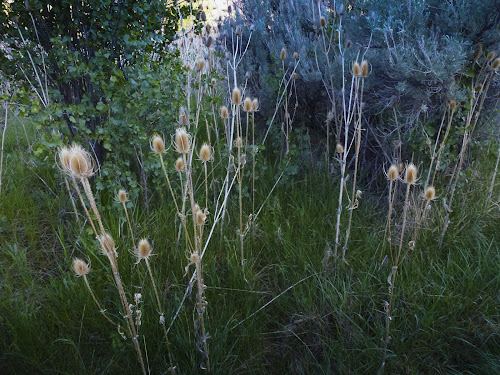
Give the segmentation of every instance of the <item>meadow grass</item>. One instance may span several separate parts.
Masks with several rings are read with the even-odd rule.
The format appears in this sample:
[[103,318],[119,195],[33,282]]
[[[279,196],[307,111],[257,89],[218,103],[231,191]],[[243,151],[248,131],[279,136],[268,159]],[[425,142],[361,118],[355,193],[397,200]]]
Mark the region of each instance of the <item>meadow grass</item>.
[[[365,190],[353,219],[350,239],[349,266],[337,258],[330,261],[326,270],[322,262],[326,249],[334,247],[338,182],[319,171],[304,171],[278,185],[245,240],[245,280],[242,275],[239,252],[239,194],[234,194],[228,204],[229,219],[211,242],[203,263],[209,308],[205,317],[210,339],[211,372],[219,374],[283,374],[376,373],[383,358],[384,315],[382,302],[388,298],[387,277],[391,267],[384,262],[383,244],[387,210],[385,201]],[[28,167],[23,139],[14,135],[20,124],[14,124],[8,140],[4,171],[5,185],[1,195],[0,280],[0,373],[134,374],[140,371],[130,340],[124,341],[114,327],[102,317],[81,279],[74,276],[71,267],[72,257],[88,258],[91,264],[88,280],[108,315],[116,321],[121,320],[120,306],[109,264],[89,230],[76,223],[62,179],[55,178],[55,166]],[[453,221],[442,248],[438,244],[441,217],[436,214],[423,226],[416,249],[410,253],[399,271],[391,327],[391,339],[386,373],[453,374],[491,374],[500,372],[500,324],[498,292],[500,285],[500,241],[498,212],[484,210],[485,191],[478,189],[480,179],[488,180],[490,166],[476,161],[480,172],[472,177],[479,183],[460,187],[461,200],[451,217]],[[136,201],[131,212],[136,238],[148,237],[154,250],[150,261],[164,309],[168,328],[186,288],[188,276],[184,276],[187,261],[183,247],[177,244],[178,222],[174,222],[175,211],[166,183],[162,192],[152,196],[152,232],[149,238],[144,211]],[[134,264],[133,245],[123,209],[119,202],[100,202],[111,208],[101,212],[107,229],[115,238],[121,275],[130,301],[136,291],[142,293],[142,323],[140,331],[146,364],[156,373],[165,372],[169,365],[154,293],[144,263]],[[169,333],[172,355],[180,373],[199,373],[193,321],[196,311],[195,290],[188,297]],[[267,159],[268,169],[260,171],[256,202],[263,202],[279,174],[278,165]],[[251,213],[251,200],[244,202],[244,213]],[[401,224],[400,212],[396,211],[394,230]]]

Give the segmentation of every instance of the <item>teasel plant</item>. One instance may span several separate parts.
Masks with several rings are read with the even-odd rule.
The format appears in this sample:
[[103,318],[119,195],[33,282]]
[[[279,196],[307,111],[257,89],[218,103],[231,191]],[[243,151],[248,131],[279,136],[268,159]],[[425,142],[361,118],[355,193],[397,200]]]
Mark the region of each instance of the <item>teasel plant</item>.
[[[128,332],[131,338],[136,351],[139,363],[143,374],[146,374],[146,369],[140,344],[137,326],[134,320],[131,308],[126,295],[120,275],[117,260],[117,253],[114,240],[110,234],[105,231],[103,224],[102,219],[96,204],[89,180],[95,173],[95,169],[93,160],[90,154],[79,145],[73,145],[69,149],[63,148],[59,150],[59,161],[61,169],[66,173],[70,175],[77,186],[76,179],[80,182],[83,188],[85,194],[97,221],[99,230],[92,224],[93,229],[101,248],[102,253],[108,258],[117,289],[120,299]],[[94,222],[87,209],[86,213],[90,223]],[[85,268],[80,262],[78,266],[82,273]],[[82,205],[86,205],[82,197]],[[97,304],[101,311],[100,304]],[[97,298],[93,301],[97,302]]]
[[445,235],[450,223],[450,214],[453,210],[453,201],[463,165],[465,161],[469,143],[478,123],[479,118],[490,86],[493,81],[496,77],[497,73],[500,68],[500,57],[495,58],[489,54],[481,64],[478,57],[474,56],[474,64],[480,64],[480,70],[475,79],[473,77],[471,85],[472,89],[469,97],[468,110],[465,118],[464,131],[462,138],[462,143],[458,159],[451,176],[443,203],[445,208],[445,218],[438,246],[442,246]]

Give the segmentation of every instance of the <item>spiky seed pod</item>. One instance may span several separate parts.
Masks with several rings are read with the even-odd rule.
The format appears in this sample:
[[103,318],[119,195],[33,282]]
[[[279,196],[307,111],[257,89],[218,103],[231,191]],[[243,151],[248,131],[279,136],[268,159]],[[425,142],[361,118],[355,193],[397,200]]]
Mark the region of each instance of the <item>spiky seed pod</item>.
[[84,276],[88,274],[90,268],[88,264],[82,260],[78,258],[74,258],[73,261],[73,270],[76,276],[80,277]]
[[201,19],[204,23],[207,19],[206,14],[203,10],[201,13]]
[[449,103],[450,108],[453,110],[455,110],[457,106],[457,102],[454,100],[450,100]]
[[194,212],[196,212],[200,210],[200,206],[197,204],[195,204],[194,208]]
[[296,80],[295,79],[297,78],[297,74],[298,73],[294,72],[292,74],[292,79]]
[[175,147],[178,153],[185,154],[189,152],[191,147],[191,136],[189,135],[184,127],[183,127],[176,129],[175,140]]
[[204,143],[201,147],[200,149],[200,153],[199,157],[202,162],[208,162],[212,157],[212,149],[208,144]]
[[338,39],[339,39],[340,35],[340,31],[339,30],[335,30],[335,38]]
[[127,200],[127,194],[125,190],[119,190],[117,197],[118,197],[118,201],[121,203],[125,203]]
[[89,153],[82,148],[80,145],[75,145],[70,148],[69,164],[69,168],[70,172],[74,177],[81,178],[87,178],[91,177],[94,173],[94,169],[92,159]]
[[322,16],[320,19],[320,23],[321,27],[324,27],[322,28],[326,27],[326,21],[325,17]]
[[259,110],[259,100],[256,98],[254,98],[252,102],[252,111],[254,112]]
[[492,63],[492,67],[496,72],[500,66],[500,58],[496,58]]
[[227,119],[229,116],[228,108],[226,106],[222,106],[220,110],[221,117],[224,119]]
[[211,85],[214,86],[215,86],[216,82],[216,80],[217,79],[213,78],[211,80]]
[[108,254],[114,254],[115,252],[115,245],[114,240],[110,234],[106,233],[99,237],[99,239],[103,253]]
[[492,61],[495,57],[496,56],[495,52],[492,51],[487,54],[487,59],[488,61]]
[[196,224],[200,226],[202,226],[204,225],[206,220],[206,216],[204,212],[202,210],[198,210],[196,213],[195,218],[196,216]]
[[387,175],[388,180],[393,181],[395,181],[398,177],[399,173],[398,168],[395,164],[392,164],[389,168]]
[[163,140],[162,137],[156,134],[151,138],[151,148],[154,153],[159,154],[163,154],[165,151],[165,145]]
[[203,70],[205,66],[205,61],[202,59],[198,60],[195,64],[195,68],[197,72],[199,72],[203,71]]
[[242,26],[240,25],[239,24],[236,28],[235,33],[236,35],[241,36],[242,34]]
[[193,252],[190,256],[190,259],[191,263],[195,264],[199,262],[200,258],[198,252],[197,251]]
[[363,77],[367,77],[369,73],[369,65],[367,61],[365,60],[364,59],[361,63],[361,76]]
[[399,163],[398,168],[398,173],[401,173],[404,168],[404,164],[403,163]]
[[250,112],[252,108],[252,101],[251,99],[247,97],[244,101],[243,104],[243,111],[246,112]]
[[191,64],[187,64],[185,67],[187,71],[191,71],[192,67],[191,68]]
[[60,148],[58,153],[59,165],[61,169],[64,173],[70,174],[71,170],[70,169],[70,158],[71,154],[69,149],[67,147],[63,147],[61,148]]
[[205,26],[205,30],[207,34],[210,34],[211,29],[211,25],[210,24],[206,24]]
[[242,97],[241,90],[237,87],[235,87],[232,92],[232,103],[235,105],[240,105],[242,101]]
[[435,199],[435,193],[436,195],[435,188],[433,186],[429,186],[425,191],[424,195],[426,200],[430,201]]
[[206,47],[209,48],[210,48],[213,43],[213,39],[212,36],[209,36],[206,41]]
[[285,48],[282,48],[281,52],[280,53],[280,58],[281,60],[285,60],[287,56],[287,52]]
[[187,126],[189,123],[189,119],[187,111],[185,107],[181,107],[180,109],[179,116],[179,124],[183,126]]
[[417,170],[416,166],[412,163],[410,163],[406,168],[405,174],[404,181],[406,184],[415,184],[415,183],[417,179]]
[[350,40],[349,39],[346,43],[346,48],[350,48],[352,44],[352,41]]
[[243,146],[243,142],[241,137],[238,137],[235,142],[237,148],[241,148]]
[[176,160],[175,164],[175,168],[177,172],[180,172],[184,170],[184,162],[182,157],[180,157]]
[[297,52],[294,52],[293,55],[293,59],[296,60],[297,60],[299,56]]
[[342,154],[344,151],[344,147],[339,143],[337,143],[336,148],[336,152],[340,154]]
[[137,245],[136,254],[138,261],[142,259],[148,259],[151,254],[152,249],[147,239],[141,239]]
[[353,63],[352,68],[352,72],[354,76],[359,77],[361,76],[361,69],[360,65],[357,61]]
[[246,164],[246,154],[241,154],[239,160],[239,162],[241,166],[245,166]]
[[481,57],[483,51],[482,48],[482,44],[479,44],[476,49],[473,56],[473,60],[476,61]]

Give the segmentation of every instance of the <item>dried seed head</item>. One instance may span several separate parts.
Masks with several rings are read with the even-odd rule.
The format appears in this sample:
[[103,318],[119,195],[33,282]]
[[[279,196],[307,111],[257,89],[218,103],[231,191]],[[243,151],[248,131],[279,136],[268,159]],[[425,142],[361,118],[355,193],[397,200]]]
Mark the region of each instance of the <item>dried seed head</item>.
[[190,64],[187,64],[185,67],[187,71],[191,71],[192,68]]
[[206,41],[206,44],[207,48],[210,48],[213,43],[213,39],[212,36],[209,36]]
[[195,68],[197,72],[199,72],[203,70],[205,65],[205,61],[202,59],[198,60],[195,64]]
[[239,138],[236,138],[235,144],[237,148],[241,148],[243,146],[243,142],[241,137],[237,137]]
[[404,181],[406,184],[413,184],[416,182],[417,178],[417,170],[416,166],[412,163],[410,163],[406,168],[405,174]]
[[488,53],[487,58],[488,61],[492,61],[495,57],[496,56],[495,52],[492,51]]
[[203,22],[205,22],[207,18],[206,15],[205,11],[203,11],[202,10],[201,15],[200,17]]
[[347,40],[346,44],[346,48],[350,48],[352,44],[352,41],[351,40]]
[[209,34],[211,30],[211,26],[210,24],[206,24],[205,26],[205,30],[207,34]]
[[239,25],[236,27],[235,34],[239,36],[243,35],[242,34],[242,31],[243,29],[241,25]]
[[196,216],[196,224],[200,226],[202,226],[204,225],[206,220],[206,216],[204,212],[202,210],[198,210],[196,213],[195,218]]
[[404,168],[404,164],[403,163],[399,163],[398,168],[398,172],[401,173]]
[[322,28],[326,27],[326,21],[325,17],[322,16],[320,19],[320,23],[321,27],[324,27]]
[[354,76],[359,77],[361,74],[361,69],[360,65],[357,61],[353,63],[352,68],[352,72]]
[[241,154],[239,160],[239,164],[244,167],[246,164],[246,154]]
[[369,73],[369,65],[367,61],[365,60],[363,60],[361,64],[361,76],[363,77],[367,77]]
[[79,145],[75,145],[70,148],[69,165],[69,169],[71,173],[74,177],[81,178],[87,178],[91,177],[94,173],[93,163],[90,154],[86,151]]
[[205,143],[201,146],[200,151],[200,160],[205,163],[206,162],[208,162],[212,157],[212,148],[207,144]]
[[180,109],[179,116],[179,124],[183,126],[187,126],[189,124],[189,120],[186,108],[185,107],[181,107]]
[[250,112],[252,109],[252,101],[249,97],[245,98],[245,99],[243,103],[243,111],[246,112]]
[[500,66],[500,58],[496,58],[492,63],[492,67],[496,72]]
[[338,12],[337,12],[339,16],[343,16],[345,11],[345,8],[343,4],[341,4],[338,9]]
[[228,108],[226,106],[222,106],[220,110],[221,117],[224,119],[227,119],[229,117]]
[[88,264],[82,260],[78,258],[74,258],[73,261],[73,270],[76,276],[79,277],[84,276],[88,274],[90,268]]
[[176,129],[175,140],[175,147],[178,153],[185,154],[190,151],[191,143],[191,136],[189,135],[184,127],[183,127]]
[[242,100],[242,96],[241,91],[238,87],[235,87],[232,92],[232,103],[235,105],[240,105]]
[[99,237],[99,239],[103,253],[108,254],[115,254],[115,244],[113,239],[111,235],[107,233],[105,233]]
[[254,112],[259,110],[259,100],[256,98],[254,98],[252,102],[252,111]]
[[175,168],[177,172],[179,172],[183,171],[184,167],[184,162],[182,157],[180,157],[176,160],[175,164]]
[[70,158],[71,154],[70,151],[71,150],[66,147],[61,147],[58,154],[59,163],[61,170],[65,173],[69,174],[71,173],[70,164]]
[[191,254],[190,259],[191,263],[195,264],[199,262],[200,258],[198,252],[196,251]]
[[399,173],[398,168],[395,164],[392,164],[389,168],[387,175],[388,180],[393,181],[395,181],[398,177]]
[[136,251],[136,255],[139,261],[142,259],[148,259],[150,255],[152,250],[150,245],[147,239],[141,239],[138,244]]
[[337,40],[340,36],[340,31],[339,30],[335,30],[335,38],[337,38]]
[[282,48],[281,52],[280,53],[280,58],[281,60],[285,60],[287,56],[287,52],[285,48]]
[[435,199],[435,188],[431,186],[429,186],[425,191],[424,196],[425,194],[425,199],[429,201]]
[[125,190],[119,190],[118,195],[118,201],[121,203],[125,203],[127,200],[127,194]]
[[158,135],[156,134],[152,136],[151,141],[151,148],[154,153],[159,154],[163,154],[165,151],[165,145],[163,139]]
[[293,55],[293,59],[297,60],[299,56],[297,52],[294,52]]
[[294,72],[292,74],[292,79],[296,80],[295,79],[297,78],[297,74],[298,73]]
[[449,103],[450,108],[453,110],[455,110],[457,106],[457,102],[454,100],[450,100]]
[[482,53],[482,44],[479,44],[476,49],[473,56],[473,60],[476,61],[481,57]]
[[336,148],[336,152],[340,154],[342,154],[344,151],[344,147],[339,143],[337,143]]
[[213,78],[211,80],[211,85],[214,86],[215,86],[216,82],[216,80],[217,79]]

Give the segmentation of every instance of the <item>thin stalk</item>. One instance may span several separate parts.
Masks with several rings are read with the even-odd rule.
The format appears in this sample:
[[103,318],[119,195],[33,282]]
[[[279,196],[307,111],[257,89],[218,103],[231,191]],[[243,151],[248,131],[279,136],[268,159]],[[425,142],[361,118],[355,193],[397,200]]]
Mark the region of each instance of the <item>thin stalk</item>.
[[88,290],[91,296],[98,308],[100,313],[103,315],[106,320],[112,324],[117,327],[119,327],[119,325],[115,322],[106,314],[106,310],[102,308],[95,295],[92,289],[91,288],[87,278],[86,275],[83,275],[84,280]]
[[500,142],[499,145],[496,163],[492,178],[488,194],[486,202],[487,203],[491,200],[495,184],[496,177],[498,169],[500,158]]
[[135,240],[132,228],[130,219],[128,214],[128,210],[127,210],[125,202],[122,202],[122,204],[126,217],[130,233],[132,241],[135,247]]

